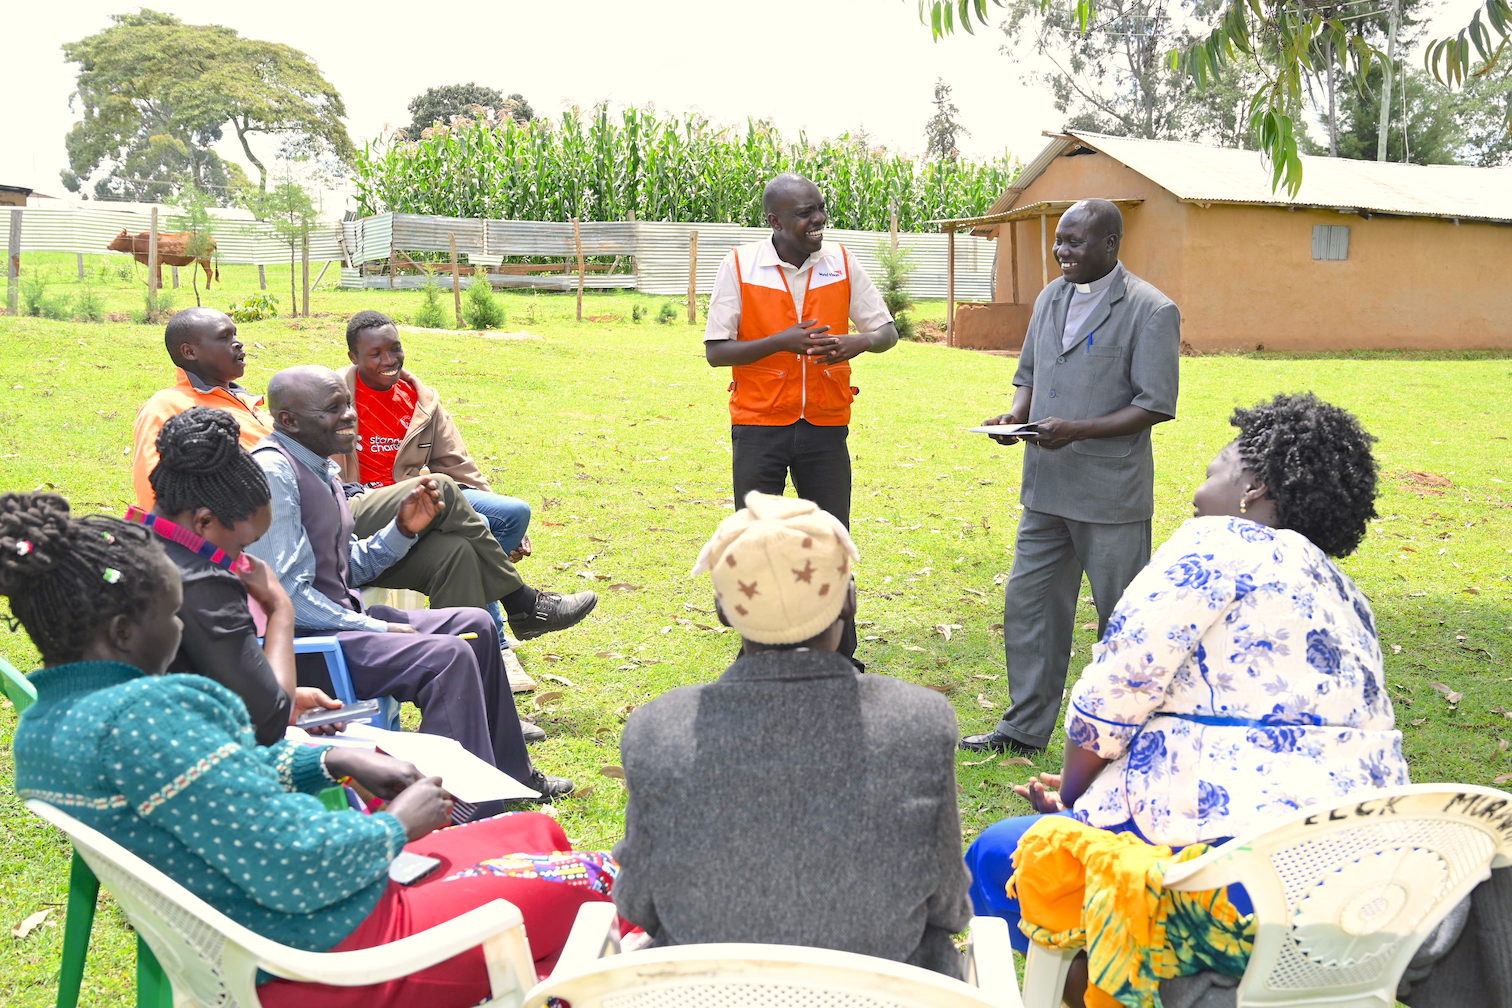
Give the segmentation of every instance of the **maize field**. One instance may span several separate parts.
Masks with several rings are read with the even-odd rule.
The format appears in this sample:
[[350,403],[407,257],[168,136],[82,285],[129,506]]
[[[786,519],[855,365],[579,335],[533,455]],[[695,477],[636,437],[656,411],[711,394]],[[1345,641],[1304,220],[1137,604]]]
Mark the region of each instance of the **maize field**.
[[641,220],[724,223],[766,226],[760,203],[763,184],[781,171],[793,171],[813,179],[826,197],[831,223],[837,227],[886,232],[895,206],[901,231],[934,231],[928,220],[981,214],[1003,192],[1020,166],[1010,158],[984,163],[915,160],[870,147],[848,136],[812,143],[801,133],[795,142],[786,141],[769,121],[749,120],[744,130],[714,127],[701,116],[662,117],[650,110],[630,108],[615,113],[602,103],[588,111],[572,108],[555,121],[540,119],[519,123],[495,110],[474,107],[477,119],[454,118],[450,125],[434,125],[413,141],[400,135],[368,145],[357,157],[355,180],[363,215],[392,212],[485,219],[563,221],[573,218],[601,221]]

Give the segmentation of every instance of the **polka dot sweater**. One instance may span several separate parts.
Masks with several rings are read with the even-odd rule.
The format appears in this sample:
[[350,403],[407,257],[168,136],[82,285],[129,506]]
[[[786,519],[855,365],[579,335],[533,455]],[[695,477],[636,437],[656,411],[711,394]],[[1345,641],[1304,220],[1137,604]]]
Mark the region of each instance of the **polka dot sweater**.
[[148,677],[132,666],[111,662],[82,662],[43,669],[31,676],[39,697],[22,715],[13,741],[17,789],[21,797],[45,800],[117,841],[244,926],[274,940],[305,950],[327,951],[352,931],[372,910],[387,884],[387,864],[406,842],[403,827],[392,815],[327,812],[314,794],[334,783],[322,766],[326,748],[282,743],[257,747],[245,707],[235,694],[207,678],[184,674]]

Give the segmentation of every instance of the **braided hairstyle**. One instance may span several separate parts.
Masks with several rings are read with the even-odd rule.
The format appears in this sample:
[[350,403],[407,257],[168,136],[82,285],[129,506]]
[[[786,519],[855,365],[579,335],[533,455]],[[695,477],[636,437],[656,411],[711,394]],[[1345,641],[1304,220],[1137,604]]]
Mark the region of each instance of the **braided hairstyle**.
[[393,320],[387,315],[375,310],[368,309],[357,312],[349,321],[346,330],[346,340],[349,352],[355,352],[359,336],[364,330],[386,326],[394,324]]
[[1377,464],[1370,450],[1375,438],[1367,433],[1352,414],[1316,398],[1311,392],[1294,395],[1280,395],[1251,409],[1236,409],[1229,421],[1241,431],[1235,441],[1242,464],[1264,483],[1276,505],[1278,526],[1299,531],[1329,556],[1342,557],[1351,554],[1363,539],[1369,520],[1376,517]]
[[167,420],[155,439],[160,461],[148,477],[157,499],[156,509],[164,515],[175,515],[206,506],[227,529],[245,519],[270,501],[270,491],[265,475],[249,453],[240,447],[238,422],[228,413],[216,408],[196,406]]
[[71,517],[69,503],[58,494],[0,494],[0,593],[9,598],[13,625],[19,621],[49,666],[81,660],[87,646],[115,616],[143,612],[152,601],[170,588],[164,579],[165,559],[151,532],[142,526],[103,516]]

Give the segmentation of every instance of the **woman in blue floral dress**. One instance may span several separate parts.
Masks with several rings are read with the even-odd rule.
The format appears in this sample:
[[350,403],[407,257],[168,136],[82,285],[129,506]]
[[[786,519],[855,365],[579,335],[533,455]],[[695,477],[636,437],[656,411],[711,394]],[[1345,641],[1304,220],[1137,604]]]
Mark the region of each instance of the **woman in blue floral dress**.
[[[1363,592],[1330,560],[1353,552],[1375,514],[1376,469],[1369,437],[1351,414],[1306,395],[1285,396],[1232,416],[1240,435],[1217,454],[1194,498],[1194,516],[1174,533],[1124,592],[1093,658],[1070,694],[1063,775],[1043,774],[1018,790],[1040,814],[1061,813],[1108,830],[1133,832],[1152,843],[1180,846],[1223,839],[1289,816],[1308,805],[1336,804],[1353,793],[1408,783],[1371,610]],[[1003,820],[984,831],[967,852],[975,911],[1018,919],[1017,905],[1003,892],[1018,839],[1039,815]]]

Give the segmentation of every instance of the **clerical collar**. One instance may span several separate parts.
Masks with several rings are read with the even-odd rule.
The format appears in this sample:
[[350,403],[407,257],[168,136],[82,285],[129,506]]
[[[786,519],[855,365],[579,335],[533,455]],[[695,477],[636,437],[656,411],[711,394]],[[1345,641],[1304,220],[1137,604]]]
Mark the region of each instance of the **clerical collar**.
[[1112,284],[1122,267],[1120,263],[1115,263],[1115,267],[1102,277],[1089,283],[1072,285],[1076,292],[1084,295],[1098,293],[1107,290]]

